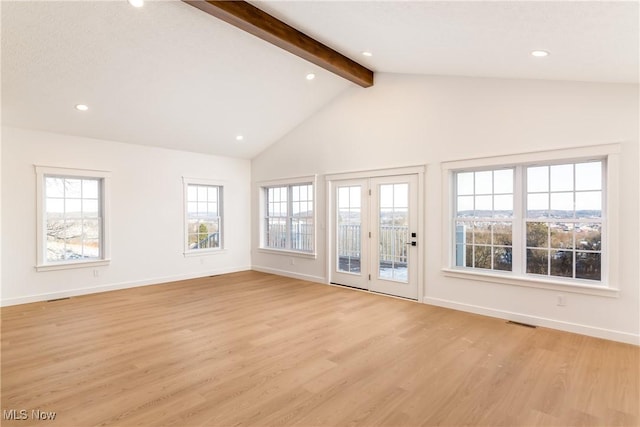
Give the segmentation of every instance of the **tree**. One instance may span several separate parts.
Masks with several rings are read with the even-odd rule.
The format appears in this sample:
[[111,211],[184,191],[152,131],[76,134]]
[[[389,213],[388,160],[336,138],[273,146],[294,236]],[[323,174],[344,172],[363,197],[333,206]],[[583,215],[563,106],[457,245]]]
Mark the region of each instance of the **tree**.
[[202,223],[199,225],[198,232],[198,237],[197,246],[198,248],[202,247],[206,248],[209,247],[208,234],[208,229],[206,224]]
[[74,253],[67,245],[66,254],[64,243],[68,244],[82,238],[82,227],[75,221],[66,221],[63,219],[58,220],[48,220],[46,224],[46,230],[47,240],[55,242],[59,244],[47,245],[47,259],[63,259]]
[[548,227],[546,223],[538,222],[528,222],[526,226],[527,238],[527,247],[545,248],[547,247],[548,233]]

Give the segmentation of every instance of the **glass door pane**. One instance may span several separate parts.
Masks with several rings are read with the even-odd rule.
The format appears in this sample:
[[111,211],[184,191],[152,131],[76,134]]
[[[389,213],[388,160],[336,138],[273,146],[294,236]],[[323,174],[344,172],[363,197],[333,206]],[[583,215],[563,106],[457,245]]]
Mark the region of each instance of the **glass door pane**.
[[409,208],[408,204],[409,194],[409,186],[406,182],[396,184],[383,184],[379,186],[378,257],[378,277],[382,279],[408,283],[408,252],[410,247],[409,216]]
[[337,249],[336,254],[337,258],[336,262],[337,270],[341,272],[357,274],[361,274],[361,261],[362,255],[361,246],[362,236],[361,232],[362,228],[362,205],[361,201],[362,187],[359,185],[337,187],[337,224],[336,237]]

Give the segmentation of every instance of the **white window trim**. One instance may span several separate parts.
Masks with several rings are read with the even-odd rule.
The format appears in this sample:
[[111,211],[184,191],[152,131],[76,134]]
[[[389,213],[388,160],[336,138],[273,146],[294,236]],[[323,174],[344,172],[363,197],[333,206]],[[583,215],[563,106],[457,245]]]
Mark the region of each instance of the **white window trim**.
[[[621,144],[615,143],[509,155],[450,161],[441,163],[442,179],[442,204],[443,208],[442,227],[442,250],[441,271],[445,276],[496,283],[602,296],[617,297],[620,291],[619,264],[619,177]],[[595,159],[605,159],[606,165],[603,189],[605,200],[602,219],[606,224],[606,232],[602,244],[602,281],[596,285],[587,280],[538,277],[531,275],[515,275],[510,272],[487,272],[455,267],[454,258],[454,247],[452,235],[455,202],[453,196],[454,186],[454,173],[464,169],[474,170],[486,168],[526,165],[538,162],[552,163],[563,162],[578,162]],[[522,182],[518,179],[514,184],[514,204],[523,205]],[[514,235],[513,248],[516,257],[516,244],[522,252],[522,236]],[[514,222],[522,222],[525,218],[514,218]]]
[[[182,176],[183,184],[183,257],[193,257],[225,254],[227,250],[225,242],[225,205],[224,201],[225,193],[225,182],[220,180],[216,180],[186,177]],[[218,201],[219,205],[220,227],[220,248],[190,249],[188,243],[188,228],[187,195],[188,185],[195,185],[216,186],[220,187],[219,197]]]
[[565,283],[561,280],[548,279],[526,276],[517,276],[509,274],[509,272],[501,272],[488,270],[487,272],[466,270],[450,267],[442,267],[443,276],[464,279],[470,279],[478,281],[518,286],[552,290],[584,294],[611,297],[619,297],[619,289],[615,288],[591,285],[587,284],[584,280],[576,279],[571,283]]
[[[37,252],[35,269],[39,272],[92,267],[108,265],[111,260],[109,219],[110,221],[110,208],[109,201],[111,172],[106,171],[44,166],[35,165],[36,181],[36,209],[37,225],[36,240]],[[53,262],[46,262],[45,247],[46,236],[44,232],[45,224],[45,217],[44,213],[45,201],[44,176],[52,175],[85,178],[101,179],[101,201],[102,223],[101,250],[102,258],[97,260],[68,260]]]
[[[317,175],[306,176],[263,181],[257,183],[258,190],[259,212],[259,246],[256,251],[262,253],[313,259],[317,259],[317,232],[318,228],[317,219]],[[313,235],[313,250],[310,252],[273,248],[266,247],[264,238],[265,230],[264,218],[266,217],[265,207],[266,203],[265,192],[265,188],[283,186],[302,185],[310,183],[313,187],[313,222],[314,226]]]
[[[270,248],[260,247],[255,250],[258,252],[268,254],[275,254],[285,256],[304,258],[313,259],[317,259],[317,254],[314,252],[307,252],[299,251],[284,249]],[[315,250],[315,244],[314,247]]]

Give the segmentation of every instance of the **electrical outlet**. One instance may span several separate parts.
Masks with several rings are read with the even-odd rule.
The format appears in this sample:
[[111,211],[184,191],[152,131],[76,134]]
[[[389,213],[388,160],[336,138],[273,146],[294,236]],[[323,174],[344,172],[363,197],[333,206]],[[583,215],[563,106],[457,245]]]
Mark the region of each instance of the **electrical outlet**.
[[93,272],[93,276],[95,277],[99,277],[100,275],[100,270],[96,269],[94,269]]
[[290,265],[295,265],[295,260],[294,258],[290,258]]
[[566,296],[564,295],[558,295],[557,298],[557,306],[562,306],[562,307],[566,306]]

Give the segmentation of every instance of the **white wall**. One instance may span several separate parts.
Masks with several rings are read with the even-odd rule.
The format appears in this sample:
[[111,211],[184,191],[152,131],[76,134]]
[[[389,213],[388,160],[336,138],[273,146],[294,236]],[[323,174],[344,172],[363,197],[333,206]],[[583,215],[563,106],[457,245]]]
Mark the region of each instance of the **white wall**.
[[[6,305],[61,297],[248,269],[250,265],[250,161],[56,134],[12,128],[2,128],[2,304]],[[111,171],[111,264],[103,267],[36,272],[36,178],[34,165]],[[226,252],[222,254],[184,257],[183,229],[183,176],[224,181],[224,227]],[[94,278],[94,270],[98,270],[99,276]]]
[[[352,88],[252,161],[253,200],[257,200],[257,183],[266,180],[318,174],[318,259],[297,259],[292,267],[289,257],[258,252],[258,203],[253,204],[252,260],[254,268],[326,282],[325,213],[324,174],[427,164],[425,229],[426,235],[424,294],[426,302],[551,327],[639,344],[640,321],[639,316],[640,284],[638,243],[640,239],[638,198],[639,190],[638,85],[418,76],[377,74],[375,86],[368,89]],[[453,160],[609,143],[622,144],[620,226],[622,237],[618,250],[621,255],[619,277],[620,296],[616,298],[569,293],[566,307],[556,306],[557,291],[482,282],[446,277],[442,273],[442,198],[440,162]]]

